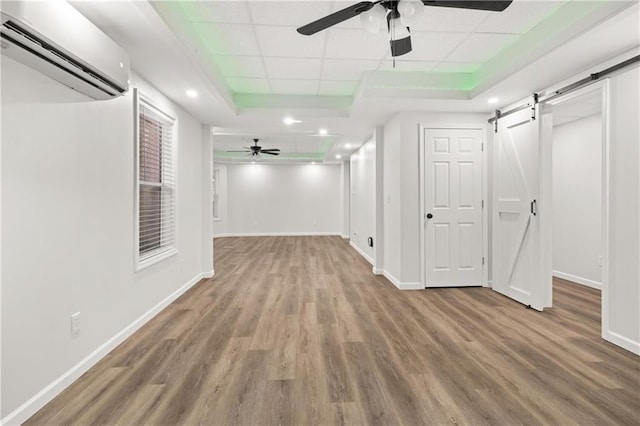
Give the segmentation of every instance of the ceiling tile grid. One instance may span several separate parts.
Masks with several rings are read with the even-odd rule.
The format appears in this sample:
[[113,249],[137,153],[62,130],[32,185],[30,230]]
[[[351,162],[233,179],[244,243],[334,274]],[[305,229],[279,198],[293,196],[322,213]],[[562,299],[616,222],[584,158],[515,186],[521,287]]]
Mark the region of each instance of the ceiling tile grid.
[[350,0],[290,1],[236,0],[232,1],[188,1],[180,3],[181,18],[197,35],[197,44],[206,54],[208,63],[224,78],[233,93],[300,95],[354,95],[365,72],[378,71],[444,73],[473,73],[502,50],[516,43],[521,35],[529,31],[569,0],[545,1],[516,0],[502,13],[442,7],[426,7],[422,18],[411,27],[413,51],[394,60],[390,57],[388,36],[384,27],[378,34],[372,34],[363,29],[357,17],[311,36],[297,34],[296,28],[355,3]]

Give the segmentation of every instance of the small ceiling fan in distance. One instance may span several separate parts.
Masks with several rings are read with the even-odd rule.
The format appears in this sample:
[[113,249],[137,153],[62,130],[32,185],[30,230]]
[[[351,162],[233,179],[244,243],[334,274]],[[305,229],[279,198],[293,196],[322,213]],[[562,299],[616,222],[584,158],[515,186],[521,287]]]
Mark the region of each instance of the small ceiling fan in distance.
[[280,149],[275,148],[273,149],[264,149],[260,146],[258,146],[259,139],[253,138],[254,145],[249,147],[244,147],[243,146],[244,150],[234,151],[226,151],[232,153],[246,153],[251,156],[256,156],[262,154],[272,155],[276,156],[280,154]]
[[393,57],[404,55],[412,50],[409,27],[418,20],[424,11],[424,6],[434,6],[502,12],[512,3],[512,0],[497,0],[493,1],[475,0],[378,0],[376,1],[362,1],[326,16],[297,29],[298,33],[309,36],[359,15],[364,28],[373,33],[378,33],[385,20],[390,39],[391,53]]

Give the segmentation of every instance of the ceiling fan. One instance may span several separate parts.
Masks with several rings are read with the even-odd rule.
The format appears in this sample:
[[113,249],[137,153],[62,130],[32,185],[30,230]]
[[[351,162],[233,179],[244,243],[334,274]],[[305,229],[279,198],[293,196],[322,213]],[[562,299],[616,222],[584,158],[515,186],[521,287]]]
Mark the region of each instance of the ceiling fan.
[[382,24],[385,20],[390,39],[391,53],[393,57],[404,55],[412,50],[409,27],[418,20],[424,11],[424,6],[434,6],[481,10],[501,12],[509,6],[513,0],[497,0],[493,1],[475,0],[379,0],[375,1],[362,1],[326,16],[297,29],[300,34],[309,36],[323,30],[359,15],[364,28],[373,33],[378,33]]
[[272,155],[276,156],[280,154],[280,149],[274,148],[276,149],[264,149],[260,146],[258,146],[259,139],[253,138],[254,145],[249,147],[244,147],[243,146],[244,150],[238,151],[226,151],[229,152],[238,152],[247,153],[252,156],[256,156],[260,154],[265,154]]

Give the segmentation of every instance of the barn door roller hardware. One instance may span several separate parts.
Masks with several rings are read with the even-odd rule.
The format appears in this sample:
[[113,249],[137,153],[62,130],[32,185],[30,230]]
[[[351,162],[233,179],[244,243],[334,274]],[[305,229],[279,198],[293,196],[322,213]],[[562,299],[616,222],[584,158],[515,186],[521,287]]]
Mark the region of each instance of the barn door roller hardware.
[[498,120],[501,116],[501,111],[498,109],[496,109],[494,114],[495,120],[493,121],[494,129],[494,133],[497,133],[498,131]]
[[[532,107],[532,120],[535,120],[535,103],[542,102],[546,102],[568,93],[589,85],[601,78],[634,64],[640,62],[640,55],[638,55],[633,57],[599,72],[590,74],[589,77],[582,79],[541,97],[534,93],[533,100],[510,110],[503,112],[496,110],[496,114],[488,120],[489,123],[494,124],[498,121],[499,118],[515,113],[529,107]],[[497,132],[497,126],[495,126],[493,131]]]

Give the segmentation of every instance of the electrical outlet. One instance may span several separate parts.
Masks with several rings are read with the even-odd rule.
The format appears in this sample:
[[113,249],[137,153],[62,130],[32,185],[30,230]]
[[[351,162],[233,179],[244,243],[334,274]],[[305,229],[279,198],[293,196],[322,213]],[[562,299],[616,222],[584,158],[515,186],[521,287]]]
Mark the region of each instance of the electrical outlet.
[[80,312],[77,312],[71,315],[71,332],[72,336],[73,336],[77,335],[80,331]]

